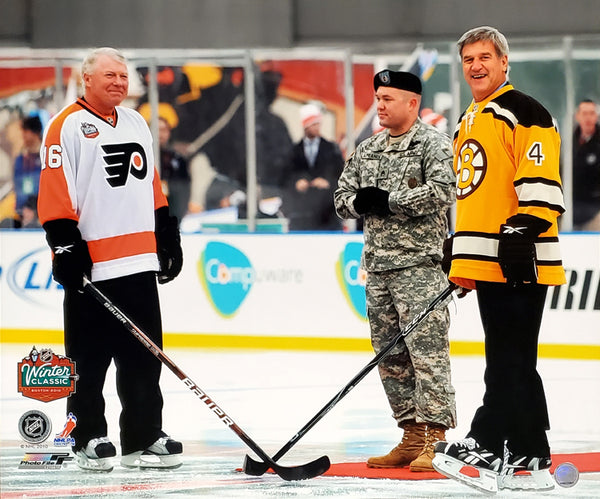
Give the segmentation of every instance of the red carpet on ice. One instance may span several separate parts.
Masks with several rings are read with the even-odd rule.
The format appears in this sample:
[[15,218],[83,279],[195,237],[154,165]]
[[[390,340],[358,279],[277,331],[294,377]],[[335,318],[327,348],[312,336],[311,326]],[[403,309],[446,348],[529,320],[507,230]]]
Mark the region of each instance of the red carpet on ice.
[[[384,469],[368,468],[365,462],[358,462],[356,463],[333,463],[324,476],[351,477],[408,480],[421,480],[442,479],[446,477],[434,471],[430,472],[411,472],[408,467],[404,468]],[[551,473],[560,463],[569,462],[576,466],[580,473],[587,472],[600,472],[600,452],[595,453],[559,454],[552,454],[552,462]]]

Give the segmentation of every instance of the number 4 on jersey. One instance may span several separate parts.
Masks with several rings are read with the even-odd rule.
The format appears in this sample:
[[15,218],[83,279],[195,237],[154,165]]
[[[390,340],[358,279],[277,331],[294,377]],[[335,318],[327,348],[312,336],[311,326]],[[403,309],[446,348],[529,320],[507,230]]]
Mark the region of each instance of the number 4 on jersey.
[[531,146],[527,152],[527,158],[535,163],[536,166],[541,166],[545,158],[545,157],[542,151],[542,142],[534,142]]

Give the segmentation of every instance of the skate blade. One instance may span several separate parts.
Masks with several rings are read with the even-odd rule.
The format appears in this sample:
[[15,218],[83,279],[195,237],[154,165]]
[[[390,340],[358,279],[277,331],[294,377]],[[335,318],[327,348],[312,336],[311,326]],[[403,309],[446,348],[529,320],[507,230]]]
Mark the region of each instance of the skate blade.
[[78,467],[83,470],[87,471],[100,472],[106,473],[111,472],[114,468],[110,459],[111,458],[102,458],[96,459],[82,458],[76,455],[75,457],[75,461]]
[[122,457],[121,462],[121,466],[128,468],[138,468],[161,469],[174,469],[180,467],[182,464],[181,454],[168,455],[145,454],[141,450]]
[[536,470],[538,471],[524,472],[519,472],[515,474],[509,474],[499,478],[499,489],[520,490],[550,490],[554,489],[554,483],[548,470]]
[[[437,454],[432,461],[434,469],[448,478],[454,479],[468,486],[489,494],[494,494],[498,492],[498,475],[492,471],[466,465],[465,463],[449,456],[442,454]],[[463,469],[471,469],[477,472],[480,476],[471,476],[463,472]]]

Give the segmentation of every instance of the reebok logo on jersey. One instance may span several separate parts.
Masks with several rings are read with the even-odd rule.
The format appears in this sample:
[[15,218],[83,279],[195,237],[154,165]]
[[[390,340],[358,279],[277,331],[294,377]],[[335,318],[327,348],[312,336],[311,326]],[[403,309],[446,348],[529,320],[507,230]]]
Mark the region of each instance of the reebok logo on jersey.
[[503,233],[506,234],[518,234],[522,235],[527,228],[528,227],[515,227],[507,225],[505,225],[503,229]]
[[74,245],[72,244],[64,246],[56,246],[55,250],[54,248],[54,253],[57,254],[70,253]]
[[145,179],[148,170],[147,161],[144,149],[139,143],[131,143],[103,145],[102,148],[106,154],[103,158],[106,164],[107,181],[111,187],[121,187],[126,184],[129,173],[139,180]]

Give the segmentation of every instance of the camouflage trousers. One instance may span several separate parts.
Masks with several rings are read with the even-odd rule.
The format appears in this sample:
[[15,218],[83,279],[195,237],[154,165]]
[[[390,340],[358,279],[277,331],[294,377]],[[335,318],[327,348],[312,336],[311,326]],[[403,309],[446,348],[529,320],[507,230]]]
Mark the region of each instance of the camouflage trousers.
[[[451,428],[456,426],[455,392],[451,382],[448,332],[450,320],[447,307],[439,306],[396,346],[378,365],[381,380],[395,419],[400,427],[407,421],[435,423]],[[371,341],[376,354],[384,347],[421,311],[447,286],[448,282],[439,265],[432,262],[403,269],[368,273],[366,285],[367,310],[371,332]]]

